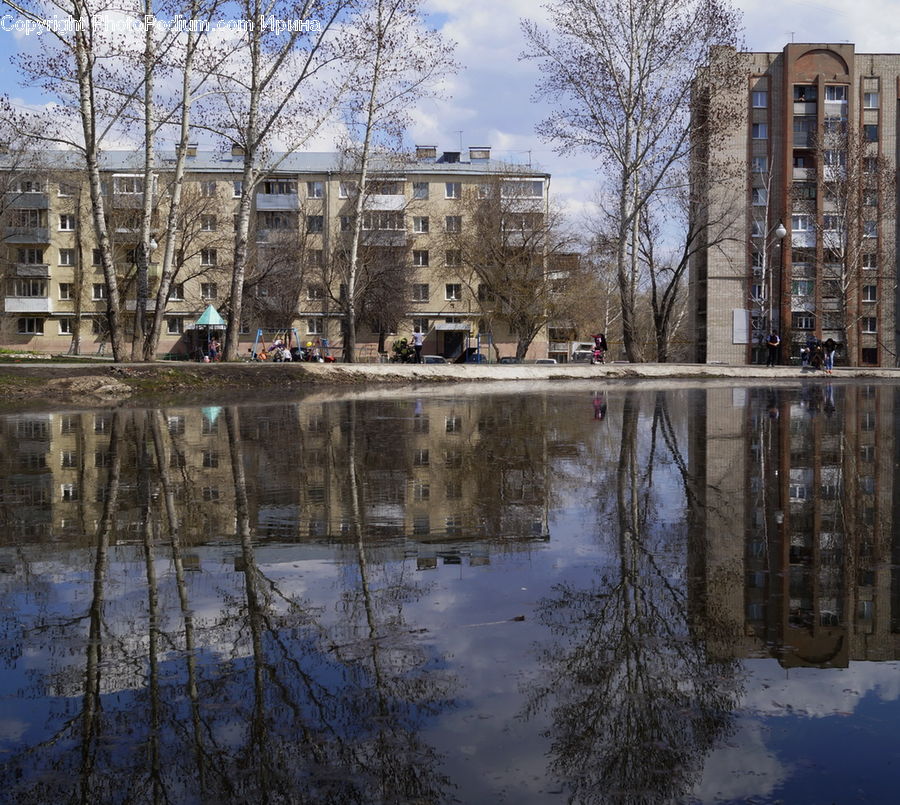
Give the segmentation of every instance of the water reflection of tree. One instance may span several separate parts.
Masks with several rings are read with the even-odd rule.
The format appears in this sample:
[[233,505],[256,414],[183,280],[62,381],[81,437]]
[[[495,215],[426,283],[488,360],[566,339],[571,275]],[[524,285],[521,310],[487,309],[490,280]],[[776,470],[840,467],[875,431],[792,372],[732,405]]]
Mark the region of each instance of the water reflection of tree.
[[[704,619],[692,615],[684,573],[684,544],[673,545],[679,530],[655,522],[651,479],[661,449],[654,435],[645,456],[641,456],[638,395],[626,393],[622,413],[622,436],[614,485],[616,539],[614,553],[589,586],[559,585],[555,596],[540,603],[540,616],[556,638],[541,654],[543,677],[530,691],[527,715],[550,708],[551,771],[569,784],[572,802],[661,802],[686,796],[698,779],[705,755],[728,729],[736,694],[734,661],[711,660],[704,645],[716,627],[708,608]],[[662,414],[657,405],[656,424],[665,429],[667,440],[675,435],[658,417]]]
[[[416,591],[369,556],[364,530],[357,531],[357,570],[342,577],[344,606],[336,624],[291,588],[290,582],[260,568],[250,526],[245,457],[236,408],[224,414],[233,481],[237,555],[232,573],[214,575],[216,588],[201,574],[185,573],[184,523],[197,527],[195,486],[205,482],[170,457],[181,449],[160,412],[116,412],[111,419],[107,477],[100,490],[103,503],[91,556],[91,597],[83,612],[62,620],[46,603],[35,603],[39,617],[16,633],[23,646],[7,660],[14,664],[27,650],[47,660],[34,668],[28,694],[45,702],[48,690],[59,694],[47,705],[45,739],[9,753],[0,767],[0,786],[16,802],[86,802],[244,801],[366,803],[446,800],[450,782],[438,771],[439,757],[418,735],[425,721],[447,706],[449,683],[404,624],[403,607]],[[192,595],[203,596],[204,618],[197,620]],[[219,611],[210,612],[210,593],[219,594]],[[52,584],[31,594],[53,596]]]

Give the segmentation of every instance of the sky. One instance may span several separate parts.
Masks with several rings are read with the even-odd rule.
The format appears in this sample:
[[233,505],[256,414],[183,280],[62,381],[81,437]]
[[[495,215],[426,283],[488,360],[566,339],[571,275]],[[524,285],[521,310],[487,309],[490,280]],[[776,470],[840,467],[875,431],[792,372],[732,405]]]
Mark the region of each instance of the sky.
[[[550,100],[533,98],[538,65],[519,58],[525,46],[519,22],[527,17],[552,26],[552,18],[539,0],[422,0],[431,23],[457,44],[456,57],[463,69],[447,79],[446,96],[441,100],[425,102],[412,113],[412,124],[408,133],[408,144],[437,145],[440,150],[460,150],[472,145],[492,147],[493,156],[512,162],[531,164],[552,174],[551,189],[575,219],[590,212],[598,190],[598,165],[585,155],[555,153],[552,144],[541,141],[534,130],[549,109]],[[772,0],[738,0],[733,4],[743,11],[746,49],[754,51],[780,51],[787,42],[853,42],[858,52],[900,52],[900,0],[822,0],[818,2],[788,2]],[[34,101],[34,94],[17,86],[15,71],[0,68],[0,92]],[[8,64],[8,57],[21,45],[21,39],[0,29],[0,65]],[[330,150],[327,141],[314,144],[320,150]],[[0,0],[0,18],[6,12]]]

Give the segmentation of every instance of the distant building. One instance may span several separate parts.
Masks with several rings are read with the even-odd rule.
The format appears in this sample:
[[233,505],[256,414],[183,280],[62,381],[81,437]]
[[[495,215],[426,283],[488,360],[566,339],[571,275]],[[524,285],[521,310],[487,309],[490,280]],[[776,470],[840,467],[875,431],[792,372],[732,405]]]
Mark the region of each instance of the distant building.
[[[414,329],[427,333],[426,352],[455,358],[465,349],[484,343],[496,344],[500,352],[515,352],[515,339],[494,316],[489,336],[483,330],[477,283],[464,269],[451,240],[465,235],[469,220],[467,203],[489,181],[514,194],[522,215],[546,215],[550,174],[492,159],[488,146],[443,153],[433,146],[418,146],[414,157],[377,164],[367,185],[361,246],[368,260],[381,261],[402,277],[406,301],[400,317],[377,327],[364,322],[357,332],[358,359],[375,359],[379,336],[387,335],[386,351],[395,337],[410,336]],[[4,283],[0,321],[0,347],[65,353],[77,329],[85,355],[97,351],[105,340],[105,285],[91,222],[87,186],[72,154],[62,154],[37,169],[13,169],[13,156],[0,150],[0,270]],[[349,245],[357,182],[335,153],[297,153],[287,157],[256,189],[251,227],[251,254],[244,290],[243,352],[261,328],[269,334],[297,330],[300,339],[326,342],[333,352],[341,347],[340,279],[329,263],[343,258]],[[195,354],[201,339],[192,327],[207,305],[227,308],[236,211],[241,197],[242,153],[202,151],[190,146],[177,260],[182,263],[166,307],[166,327],[158,352]],[[128,330],[136,307],[135,262],[143,187],[140,153],[105,152],[103,166],[104,195]],[[170,154],[160,156],[155,186],[154,237],[160,241],[174,159]],[[153,313],[162,259],[162,242],[151,256],[149,313]],[[546,330],[533,342],[529,357],[546,357],[549,348]]]
[[[699,255],[690,268],[690,306],[696,361],[743,363],[761,360],[761,342],[770,329],[782,335],[782,362],[798,358],[800,346],[811,336],[844,344],[837,358],[853,365],[892,366],[896,363],[897,258],[896,152],[897,87],[900,76],[900,54],[857,54],[851,44],[788,44],[781,53],[746,53],[746,70],[733,97],[713,101],[734,106],[733,120],[724,136],[715,136],[699,150],[694,168],[710,180],[699,187],[698,215],[714,218],[736,201],[738,213],[724,243]],[[698,97],[697,114],[716,112]]]

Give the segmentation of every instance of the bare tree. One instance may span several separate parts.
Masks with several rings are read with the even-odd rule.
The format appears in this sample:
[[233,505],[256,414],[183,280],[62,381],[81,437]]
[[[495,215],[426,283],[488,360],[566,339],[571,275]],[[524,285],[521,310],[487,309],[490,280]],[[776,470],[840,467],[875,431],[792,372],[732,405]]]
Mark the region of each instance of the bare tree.
[[[639,220],[650,199],[664,186],[669,172],[728,115],[729,107],[722,97],[735,80],[737,53],[719,49],[719,58],[706,62],[712,45],[736,45],[739,26],[738,14],[722,0],[664,0],[660,2],[621,0],[557,0],[548,5],[555,31],[548,33],[545,26],[534,21],[522,22],[529,49],[525,57],[540,60],[543,73],[537,94],[557,99],[555,110],[539,127],[539,133],[562,151],[581,150],[597,157],[609,172],[614,208],[608,211],[616,227],[616,267],[622,310],[622,327],[625,350],[630,360],[635,360],[635,319],[639,282]],[[691,105],[701,75],[708,113],[689,122]]]
[[345,265],[344,292],[341,299],[343,310],[343,359],[348,362],[355,360],[357,307],[360,300],[357,289],[365,203],[370,194],[368,186],[375,150],[398,141],[406,124],[408,107],[431,90],[436,78],[445,76],[456,69],[451,57],[452,48],[438,32],[425,27],[420,0],[368,0],[356,16],[350,31],[353,59],[347,64],[353,80],[346,110],[350,139],[345,148],[345,157],[351,165],[358,182],[352,226],[352,236]]
[[[234,248],[225,347],[225,360],[236,360],[242,314],[242,295],[251,244],[252,208],[257,187],[265,177],[275,172],[288,156],[303,146],[332,114],[346,87],[345,82],[329,80],[328,71],[344,53],[344,46],[336,38],[339,20],[349,11],[351,0],[243,0],[238,4],[242,17],[255,24],[241,33],[240,48],[218,69],[216,102],[204,110],[202,126],[223,136],[232,146],[232,153],[243,160],[239,186],[240,200],[235,221]],[[271,18],[296,21],[289,31],[278,31],[266,21]]]
[[562,231],[560,210],[547,201],[543,181],[522,178],[521,173],[495,176],[464,194],[462,210],[466,226],[445,235],[449,260],[462,268],[486,322],[503,321],[516,340],[516,357],[523,358],[536,335],[563,310],[564,290],[571,277],[567,271],[552,271],[549,256],[569,250],[571,243]]
[[[876,304],[879,295],[892,300],[896,278],[891,256],[893,249],[887,240],[896,204],[896,175],[888,160],[880,153],[876,142],[868,141],[865,132],[847,125],[847,119],[825,119],[824,129],[816,144],[816,170],[821,170],[822,218],[816,214],[816,199],[794,199],[795,211],[809,216],[819,234],[823,250],[822,326],[823,336],[829,331],[840,335],[836,340],[845,344],[848,359],[858,358],[860,345],[859,325],[863,317],[875,316]],[[879,336],[879,345],[888,346]]]

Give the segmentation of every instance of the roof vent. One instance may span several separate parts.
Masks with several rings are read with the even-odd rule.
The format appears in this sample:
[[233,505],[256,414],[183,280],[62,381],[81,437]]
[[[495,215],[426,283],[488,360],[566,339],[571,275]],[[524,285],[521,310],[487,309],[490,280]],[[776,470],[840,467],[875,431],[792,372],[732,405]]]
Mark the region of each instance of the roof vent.
[[460,160],[460,153],[462,152],[445,151],[439,161],[446,163],[458,163]]
[[191,143],[188,143],[186,147],[186,156],[192,158],[197,156],[198,144],[195,142]]
[[470,161],[489,160],[491,156],[491,148],[488,146],[469,147],[469,157]]
[[425,146],[417,145],[415,151],[417,160],[432,160],[437,158],[437,146]]

